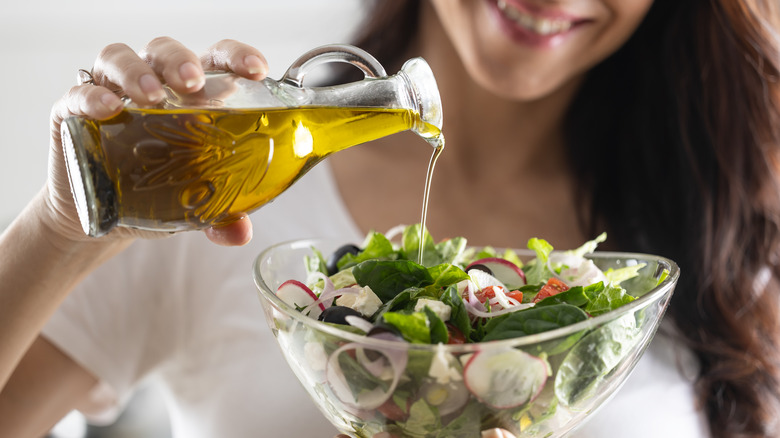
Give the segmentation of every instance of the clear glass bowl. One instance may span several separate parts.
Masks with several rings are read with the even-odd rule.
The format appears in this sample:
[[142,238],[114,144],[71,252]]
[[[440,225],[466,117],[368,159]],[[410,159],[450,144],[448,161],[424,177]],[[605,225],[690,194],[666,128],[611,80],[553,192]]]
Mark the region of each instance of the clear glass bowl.
[[[311,239],[288,242],[271,247],[259,255],[254,266],[254,277],[269,326],[275,336],[288,363],[317,406],[339,431],[353,437],[372,437],[383,431],[382,437],[422,437],[475,438],[483,430],[500,427],[520,437],[563,437],[572,431],[621,387],[653,337],[665,312],[679,276],[679,269],[673,261],[659,256],[626,253],[596,252],[589,257],[603,270],[645,263],[638,276],[621,284],[636,300],[614,311],[565,327],[533,335],[483,343],[452,345],[421,345],[363,336],[320,322],[302,314],[275,295],[278,286],[289,279],[306,280],[304,256],[312,254],[312,246],[326,255],[346,242]],[[529,358],[543,362],[548,375],[542,387],[520,405],[509,406],[474,395],[481,393],[471,388],[504,379],[524,386],[516,391],[527,391],[529,383],[517,375],[517,367],[500,370],[494,375],[479,376],[483,369],[469,369],[477,352],[484,357],[516,359],[527,365]],[[532,252],[519,250],[521,257],[533,258]],[[663,271],[669,274],[659,283]]]

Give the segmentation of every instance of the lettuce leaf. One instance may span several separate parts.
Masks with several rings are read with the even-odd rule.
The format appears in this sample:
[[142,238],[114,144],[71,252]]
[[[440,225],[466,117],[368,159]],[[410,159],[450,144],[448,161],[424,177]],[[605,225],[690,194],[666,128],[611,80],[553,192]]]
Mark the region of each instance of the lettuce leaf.
[[535,238],[531,238],[528,243],[528,248],[532,250],[536,253],[536,259],[526,265],[525,276],[526,274],[526,284],[532,284],[545,283],[553,274],[549,269],[547,265],[551,251],[552,253],[553,247],[548,242],[542,239]]

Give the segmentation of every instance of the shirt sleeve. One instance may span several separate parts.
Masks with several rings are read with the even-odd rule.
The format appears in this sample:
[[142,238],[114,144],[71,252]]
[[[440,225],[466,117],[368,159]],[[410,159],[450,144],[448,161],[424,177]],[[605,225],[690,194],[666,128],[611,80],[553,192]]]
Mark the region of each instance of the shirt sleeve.
[[175,354],[180,334],[178,321],[181,317],[182,284],[191,281],[181,274],[183,260],[175,254],[186,251],[187,239],[175,236],[167,239],[136,242],[127,250],[111,259],[86,278],[66,299],[45,326],[42,335],[100,380],[100,386],[93,397],[104,409],[100,412],[85,412],[89,419],[99,423],[109,422],[117,415],[137,384],[153,370]]

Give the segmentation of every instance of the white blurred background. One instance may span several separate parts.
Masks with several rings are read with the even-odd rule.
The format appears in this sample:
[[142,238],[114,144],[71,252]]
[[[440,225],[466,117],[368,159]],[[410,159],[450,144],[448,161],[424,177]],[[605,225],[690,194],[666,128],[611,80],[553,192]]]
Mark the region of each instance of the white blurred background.
[[[45,182],[49,141],[49,115],[52,104],[76,83],[76,73],[79,68],[90,69],[100,49],[111,43],[122,42],[139,51],[154,37],[164,35],[176,38],[199,54],[218,40],[229,38],[252,44],[263,51],[270,65],[270,77],[279,78],[291,62],[308,49],[327,43],[348,42],[362,12],[360,0],[136,0],[123,2],[107,0],[29,0],[6,2],[0,10],[0,108],[0,228],[4,228],[24,207]],[[128,411],[114,427],[86,428],[79,415],[73,415],[57,428],[56,437],[168,437],[165,410],[154,390],[148,387],[140,392]]]

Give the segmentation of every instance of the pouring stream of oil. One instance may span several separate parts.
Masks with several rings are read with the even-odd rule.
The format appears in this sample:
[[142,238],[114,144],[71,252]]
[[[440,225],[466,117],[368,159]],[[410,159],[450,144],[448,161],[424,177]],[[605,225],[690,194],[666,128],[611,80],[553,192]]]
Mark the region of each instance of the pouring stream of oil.
[[436,163],[444,148],[445,142],[443,134],[439,133],[437,136],[429,141],[433,144],[435,143],[435,147],[428,166],[426,177],[423,200],[419,241],[418,265],[423,263],[425,235],[426,231],[427,214],[429,199],[429,195],[433,172]]

